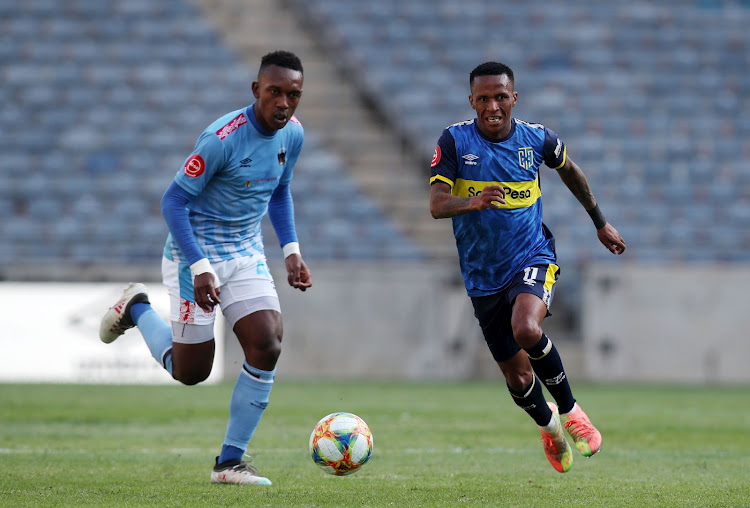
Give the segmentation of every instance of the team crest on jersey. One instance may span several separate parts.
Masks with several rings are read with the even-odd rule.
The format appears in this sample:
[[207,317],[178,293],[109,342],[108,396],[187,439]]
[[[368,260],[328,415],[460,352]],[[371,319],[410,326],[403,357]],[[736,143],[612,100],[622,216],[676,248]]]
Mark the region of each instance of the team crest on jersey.
[[431,167],[433,168],[440,162],[441,158],[441,149],[439,145],[437,145],[434,152],[431,163]]
[[278,153],[278,157],[279,165],[284,165],[286,161],[286,148],[282,147]]
[[523,147],[518,149],[519,164],[523,169],[529,170],[534,167],[534,153],[533,148],[529,147]]
[[187,159],[184,166],[184,171],[185,175],[191,178],[195,178],[203,174],[205,169],[205,163],[202,157],[198,154],[194,154]]

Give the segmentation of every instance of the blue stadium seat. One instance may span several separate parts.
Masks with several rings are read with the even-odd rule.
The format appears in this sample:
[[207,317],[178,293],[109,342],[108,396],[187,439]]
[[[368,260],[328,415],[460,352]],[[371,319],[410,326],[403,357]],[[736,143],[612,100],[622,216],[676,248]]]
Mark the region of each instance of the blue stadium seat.
[[[287,0],[305,21],[325,24],[317,31],[339,46],[335,50],[398,133],[427,161],[444,126],[472,116],[466,100],[468,71],[483,59],[506,60],[516,71],[519,118],[546,123],[566,141],[570,156],[584,169],[613,224],[632,235],[631,249],[639,260],[741,260],[745,250],[736,242],[747,228],[750,179],[748,155],[750,77],[747,72],[749,2],[667,1],[622,9],[613,4],[584,0],[576,4],[497,3],[486,0],[451,2],[384,0],[370,2]],[[5,221],[0,259],[33,260],[35,256],[68,255],[73,261],[95,262],[105,231],[86,226],[91,216],[143,241],[143,245],[112,240],[122,261],[151,259],[166,233],[157,203],[204,126],[221,114],[245,104],[254,69],[245,68],[191,3],[184,0],[35,1],[0,3],[5,38],[0,50],[3,75],[0,148],[6,156],[0,168],[0,213],[16,214]],[[309,134],[292,186],[297,202],[299,232],[306,234],[305,255],[346,258],[376,252],[379,259],[414,258],[422,254],[350,180],[344,163]],[[592,241],[585,215],[556,177],[543,173],[546,220],[561,232],[560,251],[579,259],[608,258]],[[694,97],[705,87],[714,91],[696,123]],[[59,249],[55,238],[75,239],[75,248]],[[359,206],[350,207],[342,195],[355,197]],[[701,69],[700,88],[695,83],[695,68]],[[38,235],[32,248],[29,233]],[[140,231],[130,228],[137,219]]]

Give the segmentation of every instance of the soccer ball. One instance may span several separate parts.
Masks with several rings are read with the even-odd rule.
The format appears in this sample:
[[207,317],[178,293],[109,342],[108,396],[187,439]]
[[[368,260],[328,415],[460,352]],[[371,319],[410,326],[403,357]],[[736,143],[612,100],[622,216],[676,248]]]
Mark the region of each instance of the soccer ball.
[[357,471],[369,461],[373,448],[373,436],[367,424],[359,417],[351,413],[343,412],[336,412],[326,416],[317,423],[310,437],[309,446],[311,456],[314,462],[326,473],[339,476],[347,475]]

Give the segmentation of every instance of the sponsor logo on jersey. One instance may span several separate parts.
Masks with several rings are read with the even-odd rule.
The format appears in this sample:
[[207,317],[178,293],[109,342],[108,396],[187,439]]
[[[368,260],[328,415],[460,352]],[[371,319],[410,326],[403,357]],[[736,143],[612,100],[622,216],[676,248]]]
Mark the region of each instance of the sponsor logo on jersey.
[[559,158],[561,153],[562,148],[562,144],[559,138],[558,137],[556,147],[554,151],[556,158]]
[[533,148],[529,147],[523,147],[518,149],[519,165],[524,169],[528,170],[534,167],[534,153]]
[[479,163],[475,162],[480,158],[477,155],[469,153],[462,156],[462,157],[467,165],[476,165]]
[[286,161],[286,148],[282,147],[278,153],[278,157],[279,165],[284,165]]
[[439,145],[437,145],[433,154],[432,160],[431,163],[431,167],[433,168],[440,162],[441,158],[441,149]]
[[452,191],[453,195],[460,197],[470,197],[478,195],[486,186],[495,185],[502,187],[505,192],[505,204],[501,204],[497,203],[499,208],[523,208],[533,205],[541,196],[541,190],[538,183],[538,178],[530,181],[514,182],[478,181],[458,178],[456,181]]
[[243,112],[217,131],[216,130],[216,135],[223,140],[229,135],[236,130],[243,124],[247,123],[247,119]]
[[250,167],[252,160],[250,157],[243,159],[240,162],[240,167]]
[[198,154],[192,154],[187,160],[184,166],[184,171],[185,175],[191,178],[195,178],[203,174],[205,170],[205,163],[202,157]]
[[273,182],[279,179],[279,177],[271,177],[269,178],[263,178],[251,180],[247,180],[245,184],[245,187],[251,187],[254,185],[256,185],[264,183]]

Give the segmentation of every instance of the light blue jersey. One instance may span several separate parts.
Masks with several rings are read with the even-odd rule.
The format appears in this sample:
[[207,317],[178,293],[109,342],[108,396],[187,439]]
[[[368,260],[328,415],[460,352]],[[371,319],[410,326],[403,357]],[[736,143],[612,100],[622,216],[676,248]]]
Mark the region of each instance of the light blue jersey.
[[[200,136],[193,151],[175,177],[174,182],[187,192],[195,197],[187,208],[190,223],[195,239],[209,261],[213,262],[246,256],[264,256],[260,221],[266,213],[271,195],[279,185],[290,185],[293,169],[301,150],[304,136],[302,125],[293,117],[283,129],[269,133],[256,121],[252,105],[223,116],[211,124]],[[188,262],[170,233],[164,249],[164,256],[173,261]]]

